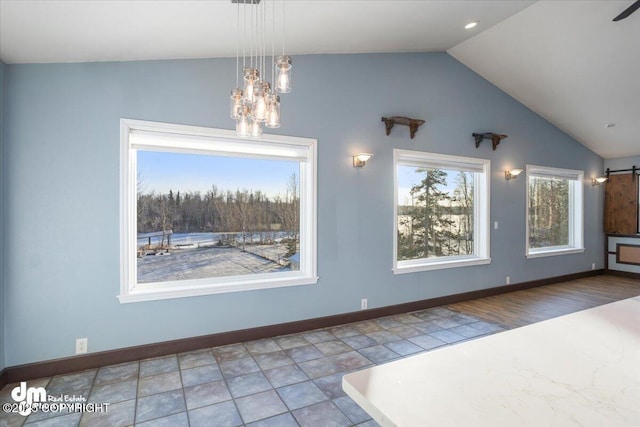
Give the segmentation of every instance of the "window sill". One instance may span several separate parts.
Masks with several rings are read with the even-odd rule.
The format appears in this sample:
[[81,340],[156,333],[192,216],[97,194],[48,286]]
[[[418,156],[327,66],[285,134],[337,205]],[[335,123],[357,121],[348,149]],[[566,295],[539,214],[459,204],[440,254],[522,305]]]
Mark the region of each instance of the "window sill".
[[575,248],[567,248],[551,249],[531,251],[526,255],[527,259],[538,258],[552,256],[571,254],[582,253],[586,250],[583,248]]
[[120,303],[125,303],[150,301],[226,293],[256,290],[293,286],[308,285],[316,284],[319,278],[306,276],[296,275],[292,277],[282,277],[271,279],[254,279],[248,280],[243,278],[239,280],[234,279],[211,283],[211,280],[193,281],[197,283],[188,285],[184,282],[164,282],[161,284],[145,284],[131,290],[127,293],[123,293],[118,296]]
[[491,258],[472,257],[474,258],[465,257],[463,258],[458,258],[447,260],[442,260],[427,262],[422,260],[402,261],[398,262],[393,269],[393,274],[402,274],[442,269],[463,267],[470,266],[490,264],[491,262]]

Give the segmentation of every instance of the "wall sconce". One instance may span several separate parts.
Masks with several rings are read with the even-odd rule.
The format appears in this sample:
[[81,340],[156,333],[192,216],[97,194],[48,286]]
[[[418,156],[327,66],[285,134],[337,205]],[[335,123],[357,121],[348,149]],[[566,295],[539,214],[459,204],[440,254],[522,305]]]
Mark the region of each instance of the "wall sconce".
[[353,166],[356,167],[364,167],[366,163],[373,155],[374,154],[368,153],[359,153],[353,156]]
[[514,179],[523,172],[523,169],[515,168],[514,169],[508,170],[505,171],[505,180],[509,180]]
[[609,179],[605,176],[600,176],[602,177],[592,178],[591,181],[592,186],[600,185],[608,180]]

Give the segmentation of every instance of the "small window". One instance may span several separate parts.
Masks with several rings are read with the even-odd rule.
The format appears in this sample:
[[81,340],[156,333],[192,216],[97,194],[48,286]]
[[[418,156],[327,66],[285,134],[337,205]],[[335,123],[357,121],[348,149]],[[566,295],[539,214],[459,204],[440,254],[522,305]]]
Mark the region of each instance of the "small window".
[[490,263],[489,250],[489,182],[490,160],[470,158],[396,149],[394,153],[395,170],[394,255],[393,269],[395,274]]
[[122,119],[121,124],[121,257],[122,269],[120,302],[128,302],[316,283],[316,175],[315,171],[316,141],[311,139],[271,136],[256,140],[237,137],[232,131]]
[[583,171],[527,165],[527,244],[526,253],[528,258],[583,252]]

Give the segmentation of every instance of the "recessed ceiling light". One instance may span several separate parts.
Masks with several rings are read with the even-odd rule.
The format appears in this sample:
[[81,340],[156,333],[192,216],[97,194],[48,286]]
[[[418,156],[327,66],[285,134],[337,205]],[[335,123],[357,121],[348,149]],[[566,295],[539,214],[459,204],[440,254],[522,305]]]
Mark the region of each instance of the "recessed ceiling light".
[[476,27],[479,22],[480,21],[475,21],[471,22],[466,25],[465,24],[465,29],[471,29],[475,27]]
[[606,129],[607,128],[611,128],[616,126],[616,124],[614,123],[609,123],[605,124]]

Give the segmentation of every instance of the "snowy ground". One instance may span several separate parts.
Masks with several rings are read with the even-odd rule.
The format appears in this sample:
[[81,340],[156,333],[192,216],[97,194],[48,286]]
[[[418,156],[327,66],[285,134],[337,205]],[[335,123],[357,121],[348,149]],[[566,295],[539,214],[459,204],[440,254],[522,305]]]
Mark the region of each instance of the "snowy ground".
[[[289,271],[289,267],[284,267],[277,263],[245,251],[235,248],[204,247],[204,248],[171,250],[169,254],[148,256],[137,259],[137,274],[139,283],[143,283],[204,278],[230,276],[282,271]],[[270,248],[252,247],[252,251],[262,250],[267,251],[282,251],[276,247]]]

